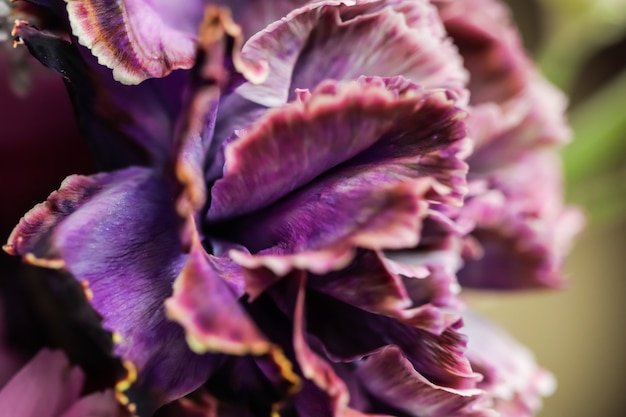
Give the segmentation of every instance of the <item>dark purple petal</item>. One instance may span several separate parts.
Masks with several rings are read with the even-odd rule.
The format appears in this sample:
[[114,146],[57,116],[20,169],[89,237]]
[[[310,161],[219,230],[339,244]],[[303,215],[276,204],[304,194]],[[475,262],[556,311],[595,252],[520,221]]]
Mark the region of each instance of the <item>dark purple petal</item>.
[[277,106],[285,103],[296,88],[312,89],[325,79],[346,80],[355,79],[363,75],[382,76],[386,77],[402,75],[416,83],[429,87],[446,87],[461,93],[466,76],[454,47],[443,39],[444,33],[434,8],[426,2],[399,1],[365,1],[349,2],[321,1],[306,5],[292,12],[285,18],[270,25],[249,40],[244,46],[242,55],[251,60],[265,60],[269,63],[270,73],[267,80],[259,85],[245,84],[237,90],[245,98],[267,106]]
[[419,111],[423,104],[419,98],[396,99],[392,93],[383,87],[361,83],[329,84],[313,92],[309,100],[302,102],[294,102],[285,107],[267,112],[245,135],[227,146],[224,177],[216,182],[212,189],[212,199],[207,218],[212,221],[248,213],[268,205],[310,181],[322,173],[353,157],[378,141],[383,134],[394,128],[394,122],[412,117]]
[[77,112],[79,125],[100,166],[107,170],[125,167],[131,165],[144,165],[163,166],[168,163],[174,149],[173,134],[181,103],[183,87],[186,81],[185,74],[173,74],[165,80],[151,80],[139,86],[125,86],[118,83],[112,78],[111,71],[99,65],[86,49],[72,44],[53,34],[40,31],[26,22],[18,22],[15,27],[15,36],[25,43],[31,53],[46,66],[61,74],[68,82],[68,88]]
[[[309,287],[331,296],[337,299],[367,311],[392,317],[405,324],[434,333],[440,334],[459,319],[453,314],[447,313],[435,306],[434,302],[440,301],[433,292],[430,299],[425,296],[425,291],[421,294],[424,298],[417,304],[415,299],[410,298],[405,283],[411,282],[391,272],[386,265],[386,261],[378,253],[371,251],[360,251],[348,267],[338,271],[319,276],[311,276],[308,282]],[[425,287],[432,284],[433,279],[418,279]],[[445,307],[451,307],[451,303]],[[415,288],[410,289],[415,292]]]
[[301,370],[305,378],[313,381],[319,388],[327,393],[331,398],[331,409],[333,415],[340,414],[340,410],[347,408],[349,397],[349,393],[344,383],[334,372],[329,363],[325,361],[310,349],[305,338],[304,308],[305,298],[305,277],[301,272],[301,276],[297,285],[297,295],[293,317],[294,324],[293,339],[293,344],[296,357]]
[[400,278],[387,269],[380,255],[373,251],[360,251],[347,268],[324,275],[311,277],[307,282],[310,287],[348,303],[368,311],[384,314],[398,313],[403,309],[410,306],[410,301]]
[[89,290],[66,271],[30,266],[19,258],[0,253],[0,273],[2,277],[0,289],[4,317],[2,339],[6,354],[3,359],[22,365],[43,348],[62,349],[72,363],[78,365],[85,373],[86,378],[82,393],[86,394],[111,388],[127,376],[127,371],[123,366],[120,359],[113,354],[114,345],[111,332],[102,329],[102,318],[94,310],[87,300]]
[[479,405],[482,400],[483,391],[479,389],[456,390],[435,385],[419,374],[396,346],[389,346],[365,358],[358,366],[356,373],[364,385],[373,396],[386,403],[415,417],[447,417],[452,415],[462,417],[495,417],[494,413],[489,411],[486,407]]
[[504,331],[480,316],[469,311],[464,314],[464,326],[463,330],[469,337],[467,355],[472,364],[473,368],[485,377],[478,385],[494,403],[494,408],[503,417],[532,417],[541,407],[541,398],[552,394],[556,384],[553,376],[548,372],[538,367],[531,352],[522,346]]
[[475,387],[479,375],[472,372],[469,362],[463,355],[466,342],[464,337],[457,332],[461,324],[458,319],[439,334],[406,325],[395,319],[366,312],[310,289],[307,293],[307,325],[309,333],[319,338],[330,357],[343,361],[352,361],[363,357],[385,346],[394,345],[398,346],[417,371],[434,384],[456,389],[466,389]]
[[[264,210],[231,221],[210,223],[207,232],[241,244],[257,255],[233,254],[237,262],[252,269],[264,266],[280,276],[295,267],[321,273],[345,267],[352,257],[354,246],[374,249],[411,247],[417,243],[422,218],[430,202],[436,201],[456,204],[464,192],[464,173],[467,168],[461,159],[466,143],[464,127],[460,120],[463,115],[443,92],[426,92],[409,85],[402,91],[407,97],[394,98],[387,95],[399,91],[386,89],[403,80],[367,78],[355,83],[324,84],[303,103],[324,103],[310,117],[298,111],[302,105],[288,105],[299,123],[300,136],[309,129],[312,144],[330,135],[317,133],[321,116],[328,113],[338,141],[345,137],[344,128],[336,113],[350,111],[352,107],[358,110],[378,95],[388,101],[389,118],[394,117],[395,125],[389,126],[389,120],[378,120],[387,130],[381,133],[371,146],[343,164],[339,164],[321,175],[317,165],[311,165],[309,177],[318,177],[302,188],[304,177],[299,181],[297,161],[280,159],[293,146],[290,124],[280,123],[287,111],[272,110],[268,113],[267,132],[263,137],[250,134],[232,142],[227,149],[239,150],[250,157],[247,164],[233,157],[234,167],[227,162],[227,176],[215,183],[209,217],[214,206],[224,211],[248,208],[256,199],[264,199],[256,205],[266,204],[268,191],[278,195],[298,186],[298,190]],[[270,160],[276,160],[280,166],[254,163],[260,154],[246,148],[254,149],[252,139],[263,140]],[[317,157],[318,148],[301,149],[328,165],[322,156],[333,153],[330,140],[328,151]],[[379,106],[375,101],[372,106],[372,114],[379,112]],[[287,167],[280,177],[274,173],[283,166]],[[432,175],[450,188],[432,181]],[[365,122],[355,116],[356,126]],[[280,144],[287,150],[280,152],[276,147]],[[260,181],[261,175],[266,176],[267,181]],[[276,137],[285,139],[278,144]]]
[[582,228],[584,218],[579,209],[563,206],[562,198],[560,166],[557,154],[551,151],[545,151],[526,156],[516,163],[489,174],[489,186],[483,191],[469,198],[459,215],[459,221],[467,224],[472,232],[472,237],[478,244],[478,251],[469,254],[463,267],[459,272],[459,280],[463,286],[496,289],[509,289],[543,287],[558,287],[563,286],[562,263],[574,237]]
[[437,5],[446,30],[453,40],[463,58],[464,65],[470,72],[469,88],[471,95],[471,103],[476,104],[488,102],[502,103],[519,93],[524,87],[532,65],[525,52],[519,35],[511,23],[508,8],[499,0],[477,0],[455,1],[438,0],[433,3]]
[[281,408],[285,401],[298,391],[300,384],[300,377],[293,372],[291,361],[285,358],[280,350],[275,348],[271,354],[256,356],[228,356],[212,374],[208,381],[204,384],[204,388],[221,403],[225,411],[233,413],[238,411],[242,414],[249,413],[256,416],[267,416]]
[[423,215],[425,203],[423,196],[430,188],[430,183],[409,182],[390,185],[379,184],[377,189],[358,188],[369,180],[372,188],[377,184],[375,176],[361,175],[351,187],[350,177],[338,175],[307,189],[307,193],[300,193],[275,209],[258,215],[262,221],[256,224],[250,221],[238,224],[232,229],[247,247],[259,251],[255,256],[236,251],[230,254],[236,262],[247,268],[256,268],[265,266],[281,277],[293,268],[304,269],[320,274],[345,267],[351,260],[357,247],[373,249],[414,246],[418,241],[420,220]]
[[[305,306],[305,275],[301,273],[297,283],[297,292],[293,317],[294,328],[293,333],[293,344],[296,358],[302,373],[304,377],[311,381],[329,397],[329,406],[331,414],[338,417],[375,417],[377,416],[362,413],[349,407],[350,394],[345,383],[335,372],[330,363],[326,361],[309,347],[306,337],[306,326],[304,314]],[[303,414],[310,412],[311,405],[309,402]],[[304,398],[303,394],[300,398]]]
[[175,323],[167,321],[162,303],[171,293],[171,286],[186,260],[178,239],[179,220],[174,210],[170,185],[147,169],[132,168],[126,170],[89,177],[70,177],[58,192],[53,193],[48,201],[33,209],[16,228],[8,245],[19,254],[31,252],[50,266],[65,266],[77,279],[88,283],[94,308],[104,317],[104,326],[120,335],[115,351],[129,361],[139,372],[136,387],[141,390],[147,390],[156,403],[177,398],[195,389],[206,379],[213,364],[212,356],[197,356],[186,346],[182,329]]
[[182,218],[196,218],[196,213],[204,206],[206,199],[206,190],[204,180],[204,170],[207,163],[207,154],[212,146],[217,114],[222,91],[229,88],[233,74],[224,66],[225,55],[233,51],[227,50],[228,38],[223,29],[222,15],[218,11],[216,15],[207,13],[199,31],[198,57],[192,69],[187,94],[187,102],[182,111],[177,132],[175,171],[181,187],[181,192],[177,199],[177,211]]
[[566,99],[563,94],[551,85],[537,73],[529,78],[528,84],[522,92],[510,100],[503,106],[487,103],[473,107],[467,121],[469,133],[475,141],[475,151],[468,160],[472,168],[472,174],[486,174],[493,170],[514,162],[528,153],[540,152],[542,148],[558,146],[567,143],[572,136],[565,117]]
[[[394,80],[369,78],[355,83],[326,83],[311,94],[308,100],[291,104],[282,109],[268,112],[253,129],[227,146],[225,176],[214,184],[208,218],[212,221],[249,212],[267,205],[308,182],[326,170],[334,168],[288,201],[280,203],[272,208],[273,216],[282,216],[287,207],[303,209],[303,203],[293,201],[311,199],[315,193],[331,196],[340,190],[367,193],[373,182],[379,187],[428,175],[451,187],[450,191],[432,186],[440,192],[450,193],[452,199],[457,201],[464,192],[463,176],[467,166],[460,160],[466,144],[464,127],[460,120],[464,116],[442,92],[424,92],[413,86],[402,91],[391,90]],[[252,246],[263,249],[263,242],[256,242]],[[353,156],[355,161],[337,165]],[[426,181],[420,186],[412,185],[425,191]],[[337,143],[345,143],[339,152]],[[337,196],[328,202],[340,201]],[[259,159],[273,162],[258,163]],[[286,154],[295,155],[285,160]],[[320,204],[316,198],[311,203]]]
[[[260,355],[269,353],[272,348],[271,344],[259,331],[239,304],[236,292],[222,276],[214,265],[224,261],[219,258],[206,254],[197,237],[193,241],[191,251],[184,267],[174,284],[174,295],[165,302],[166,313],[169,318],[179,323],[185,328],[187,342],[194,351],[200,354],[208,351],[241,355],[248,354]],[[226,263],[231,261],[225,258]]]
[[[248,119],[246,112],[242,116],[236,94],[230,94],[235,86],[241,83],[241,75],[234,72],[243,72],[243,77],[247,76],[245,63],[238,56],[240,37],[239,30],[224,11],[219,9],[209,9],[206,14],[199,31],[198,50],[198,57],[192,70],[187,103],[179,120],[179,128],[177,132],[177,157],[175,171],[183,189],[177,201],[177,212],[184,218],[190,215],[195,219],[206,203],[206,188],[205,181],[210,184],[214,179],[221,176],[224,159],[222,149],[223,143],[235,133],[239,118]],[[227,120],[229,116],[238,115],[232,120]],[[221,120],[217,120],[218,108]]]

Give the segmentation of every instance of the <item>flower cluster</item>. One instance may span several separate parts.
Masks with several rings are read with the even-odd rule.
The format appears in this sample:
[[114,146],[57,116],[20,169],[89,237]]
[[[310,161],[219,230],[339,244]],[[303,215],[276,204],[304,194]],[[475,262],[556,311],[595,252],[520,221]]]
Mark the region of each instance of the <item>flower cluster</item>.
[[[13,267],[11,276],[36,275],[58,318],[75,325],[55,328],[53,347],[62,347],[85,372],[85,384],[72,376],[72,399],[105,415],[327,416],[510,417],[531,416],[554,387],[551,375],[536,366],[531,354],[506,335],[463,307],[461,287],[507,290],[562,286],[561,263],[571,239],[583,224],[579,211],[562,205],[557,148],[570,137],[563,115],[565,99],[540,76],[527,56],[503,6],[495,0],[189,0],[182,2],[135,0],[26,0],[15,5],[21,16],[11,33],[39,61],[64,77],[81,131],[99,166],[98,174],[70,176],[43,202],[27,213],[13,230],[4,249],[27,264]],[[23,375],[49,355],[56,365],[67,360],[60,353],[43,350],[23,368]],[[14,353],[19,345],[8,333],[5,341]],[[111,387],[124,410],[114,405]]]

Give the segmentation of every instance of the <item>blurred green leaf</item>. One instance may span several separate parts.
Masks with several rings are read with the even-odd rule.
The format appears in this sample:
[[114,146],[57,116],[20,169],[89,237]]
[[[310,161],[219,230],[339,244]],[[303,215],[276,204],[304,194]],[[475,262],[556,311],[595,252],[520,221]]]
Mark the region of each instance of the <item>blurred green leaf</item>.
[[624,157],[626,148],[626,70],[624,72],[585,102],[580,105],[570,116],[572,126],[574,130],[575,140],[564,151],[566,177],[570,186],[575,187],[577,182],[603,170],[609,164]]

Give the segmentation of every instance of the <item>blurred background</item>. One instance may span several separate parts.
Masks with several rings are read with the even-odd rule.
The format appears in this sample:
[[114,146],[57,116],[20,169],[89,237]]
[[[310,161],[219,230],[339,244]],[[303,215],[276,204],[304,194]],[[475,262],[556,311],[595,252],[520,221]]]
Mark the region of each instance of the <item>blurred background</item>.
[[571,287],[563,292],[533,292],[525,294],[471,294],[471,301],[474,306],[502,325],[533,351],[539,363],[553,372],[559,381],[556,394],[546,400],[538,417],[618,417],[626,415],[626,397],[623,386],[626,369],[626,231],[626,0],[507,0],[523,36],[526,47],[538,62],[545,75],[570,97],[569,118],[574,131],[574,141],[563,151],[567,182],[567,202],[585,207],[589,222],[569,256],[566,267]]

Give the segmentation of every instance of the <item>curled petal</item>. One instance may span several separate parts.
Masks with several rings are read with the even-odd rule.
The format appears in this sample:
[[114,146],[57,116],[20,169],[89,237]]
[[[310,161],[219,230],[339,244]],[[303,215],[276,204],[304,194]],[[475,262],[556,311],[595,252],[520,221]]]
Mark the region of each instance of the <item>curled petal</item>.
[[125,84],[137,84],[148,78],[163,77],[176,69],[187,69],[193,66],[196,56],[196,35],[204,11],[210,16],[214,31],[226,33],[234,38],[235,51],[232,57],[233,66],[245,76],[255,82],[263,79],[265,70],[262,64],[242,61],[237,52],[242,40],[241,29],[233,22],[227,10],[213,7],[204,8],[206,2],[201,0],[188,1],[182,6],[173,6],[166,2],[150,2],[143,0],[98,0],[88,1],[66,0],[70,24],[80,43],[90,49],[101,64],[111,68],[115,79]]
[[[464,125],[461,121],[465,115],[443,91],[423,91],[413,85],[398,91],[396,84],[400,79],[363,78],[357,82],[343,83],[327,82],[314,91],[306,101],[292,103],[286,107],[268,112],[250,131],[227,146],[224,177],[216,182],[212,190],[212,200],[207,217],[211,222],[247,213],[269,205],[329,170],[324,179],[332,182],[333,172],[338,177],[368,176],[377,182],[388,183],[424,176],[432,176],[452,189],[448,192],[457,200],[464,192],[463,175],[467,168],[461,160],[466,142]],[[259,159],[272,162],[259,164]],[[352,180],[353,187],[358,181]]]
[[[353,186],[340,180],[337,176],[314,187],[288,201],[289,207],[281,206],[265,215],[261,214],[262,223],[254,224],[248,222],[238,225],[234,231],[244,239],[245,246],[257,252],[259,256],[293,256],[293,260],[287,262],[303,266],[312,264],[315,259],[342,262],[350,259],[343,256],[357,247],[374,249],[411,247],[417,243],[419,235],[419,222],[425,212],[426,202],[421,198],[429,185],[417,181],[390,185],[380,185],[378,190],[359,189],[360,181]],[[321,264],[314,272],[321,273],[326,272]],[[250,228],[247,236],[242,235],[246,225]],[[326,199],[316,200],[318,195],[326,195]],[[372,178],[363,175],[362,181]],[[345,207],[349,200],[352,206]],[[327,263],[332,268],[340,267]]]
[[469,131],[475,142],[475,151],[468,160],[472,168],[472,174],[481,175],[515,162],[529,153],[538,152],[543,148],[560,146],[568,142],[572,136],[565,117],[566,97],[538,74],[534,74],[530,78],[525,89],[502,106],[491,103],[482,104],[473,108],[467,122]]
[[308,379],[314,382],[316,386],[328,395],[330,412],[335,416],[340,417],[367,417],[366,415],[350,408],[349,405],[350,395],[347,387],[341,378],[336,374],[331,365],[314,352],[309,348],[306,338],[305,319],[304,315],[305,307],[305,280],[304,275],[300,274],[300,278],[296,278],[298,287],[293,318],[294,323],[293,340],[295,355],[303,375]]
[[[367,312],[336,300],[316,291],[308,290],[307,295],[307,319],[308,331],[321,341],[328,355],[338,361],[350,361],[361,358],[389,345],[397,345],[417,371],[431,382],[438,385],[456,389],[474,388],[480,376],[472,372],[469,363],[463,354],[466,343],[465,338],[457,332],[461,324],[458,318],[439,334],[404,324],[396,319]],[[341,317],[341,322],[335,319]]]
[[353,8],[345,7],[329,9],[327,13],[322,14],[308,38],[305,49],[300,54],[292,74],[290,96],[295,87],[312,89],[325,79],[345,80],[356,79],[360,76],[403,77],[426,88],[445,88],[459,95],[466,95],[463,88],[468,78],[455,47],[446,39],[435,8],[426,1],[413,1],[391,0],[359,7],[359,1]]
[[171,293],[171,286],[183,265],[185,259],[178,237],[179,218],[174,211],[170,185],[147,169],[132,168],[126,170],[89,177],[70,177],[51,198],[28,214],[14,231],[10,245],[19,253],[25,250],[33,253],[40,259],[60,259],[77,279],[88,283],[94,308],[104,317],[104,327],[118,334],[117,353],[130,362],[138,371],[138,379],[133,388],[150,396],[149,402],[159,403],[185,394],[198,387],[207,377],[214,363],[213,357],[196,355],[185,345],[183,331],[177,324],[167,321],[162,303]]
[[[385,262],[389,270],[401,276],[403,284],[414,306],[418,306],[429,303],[438,307],[456,310],[462,309],[462,302],[458,296],[461,291],[456,275],[462,264],[462,250],[463,246],[462,239],[459,235],[451,234],[435,243],[432,238],[424,235],[424,241],[416,249],[396,251],[385,251]],[[425,233],[429,233],[428,221],[426,222]]]
[[267,354],[272,346],[260,333],[240,305],[235,292],[212,265],[220,260],[205,253],[197,237],[193,241],[191,252],[183,269],[174,284],[174,295],[165,302],[166,311],[169,318],[178,322],[185,328],[188,342],[191,348],[198,353],[209,351],[236,354]]
[[466,261],[459,273],[459,279],[462,285],[482,288],[507,289],[542,287],[559,287],[564,284],[561,268],[564,256],[567,252],[575,235],[580,231],[584,223],[584,217],[579,209],[563,206],[558,155],[549,150],[523,158],[515,164],[497,171],[491,175],[491,186],[486,190],[470,198],[459,214],[460,221],[473,226],[473,231],[469,243],[475,242],[479,246],[465,254]]
[[472,389],[456,390],[435,385],[418,373],[397,347],[393,346],[388,346],[369,356],[359,364],[356,373],[362,382],[373,396],[386,403],[415,417],[447,417],[452,415],[462,417],[494,417],[497,415],[481,405],[483,392],[479,389]]
[[380,255],[373,251],[360,251],[347,268],[324,275],[310,277],[309,282],[310,287],[368,311],[390,314],[394,312],[399,312],[410,304],[406,290],[398,276],[391,273],[386,267]]
[[100,174],[92,176],[71,176],[65,179],[58,191],[51,193],[46,201],[37,205],[26,214],[12,232],[4,249],[11,254],[22,255],[33,253],[44,255],[47,248],[41,246],[45,243],[45,237],[53,232],[56,227],[67,217],[72,214],[85,203],[100,192],[110,183],[123,179],[124,175],[119,173],[117,174]]
[[[212,190],[212,200],[208,215],[208,220],[217,220],[251,212],[274,202],[283,196],[310,181],[322,173],[355,156],[380,140],[382,135],[392,129],[395,121],[406,119],[417,113],[422,105],[420,98],[396,99],[392,92],[381,86],[366,82],[339,84],[329,83],[312,93],[310,99],[304,102],[295,102],[285,107],[268,112],[242,137],[230,144],[226,149],[226,156],[224,177],[216,182]],[[425,142],[431,138],[424,137]],[[420,138],[414,138],[417,143]]]
[[207,8],[199,32],[197,58],[192,69],[189,85],[188,104],[184,106],[179,122],[179,127],[176,134],[177,142],[175,169],[179,181],[182,187],[181,192],[177,199],[177,211],[182,218],[196,218],[196,214],[204,205],[206,199],[205,166],[217,162],[215,152],[210,152],[211,148],[217,148],[224,140],[218,137],[215,142],[216,119],[223,91],[229,91],[238,81],[235,71],[245,71],[245,65],[240,62],[237,54],[239,30],[224,10],[217,8]]
[[202,14],[203,1],[190,1],[181,6],[174,7],[165,2],[150,2],[142,0],[92,0],[88,1],[66,0],[68,13],[73,32],[78,38],[81,44],[90,49],[94,55],[98,57],[99,63],[112,69],[115,79],[126,84],[136,84],[148,78],[165,76],[174,69],[191,67],[195,58],[195,46],[194,39]]
[[286,17],[270,25],[249,40],[244,46],[242,54],[252,60],[267,60],[270,67],[270,74],[265,82],[259,85],[244,84],[237,91],[246,98],[266,106],[277,106],[286,102],[295,88],[313,88],[324,79],[347,80],[366,75],[387,77],[401,75],[417,83],[430,87],[446,87],[461,93],[466,76],[454,47],[442,38],[444,33],[435,11],[427,2],[389,1],[327,1],[312,2],[295,10]]
[[390,271],[379,253],[361,250],[353,260],[346,268],[323,275],[311,276],[309,280],[309,287],[364,310],[375,313],[392,317],[404,323],[439,335],[459,319],[452,314],[445,313],[429,303],[438,299],[434,298],[421,300],[420,304],[413,304],[402,278]]
[[[251,133],[231,143],[232,152],[250,156],[247,164],[233,157],[234,167],[230,171],[227,157],[226,176],[214,184],[211,210],[251,210],[255,199],[260,200],[255,206],[267,204],[268,194],[278,196],[296,187],[300,188],[265,209],[228,221],[214,221],[209,224],[206,231],[218,236],[222,234],[247,248],[253,254],[235,253],[231,255],[239,263],[249,269],[265,267],[281,277],[293,268],[306,269],[318,274],[341,269],[348,265],[356,247],[374,249],[414,247],[419,237],[420,219],[425,216],[430,202],[457,202],[464,191],[463,177],[466,167],[459,157],[466,137],[461,119],[463,114],[443,92],[425,92],[399,79],[383,79],[367,78],[355,83],[324,84],[303,103],[319,103],[319,109],[309,116],[301,111],[302,104],[295,105],[291,111],[301,136],[313,121],[326,121],[333,129],[337,141],[345,141],[344,128],[334,111],[353,111],[360,116],[364,105],[371,106],[372,115],[380,110],[377,95],[388,105],[388,118],[398,118],[395,125],[389,126],[387,118],[372,122],[356,116],[354,125],[348,134],[363,126],[359,133],[386,128],[375,140],[354,133],[353,147],[366,140],[374,143],[345,162],[340,163],[321,175],[320,170],[331,161],[348,157],[338,157],[331,152],[333,142],[329,141],[327,151],[317,149],[312,145],[330,135],[316,134],[318,127],[311,128],[311,144],[301,148],[307,160],[320,161],[320,165],[312,163],[306,178],[298,172],[297,162],[280,158],[299,142],[290,139],[288,124],[280,123],[287,111],[268,113],[268,133],[260,136]],[[276,160],[279,166],[255,163],[259,140],[270,157]],[[431,180],[431,174],[451,187],[447,187]],[[396,88],[405,95],[394,100],[392,92],[400,94]],[[374,98],[361,100],[365,92]],[[283,175],[274,175],[277,169],[283,170]],[[381,126],[368,127],[373,122]],[[219,201],[230,201],[228,206]],[[260,276],[258,282],[266,280]]]
[[439,7],[439,12],[446,30],[453,40],[463,58],[464,64],[470,73],[469,89],[471,93],[471,104],[478,104],[488,102],[502,103],[518,94],[525,86],[532,67],[531,63],[525,52],[519,35],[511,23],[508,9],[503,3],[496,0],[478,0],[456,1],[437,0],[433,2]]

